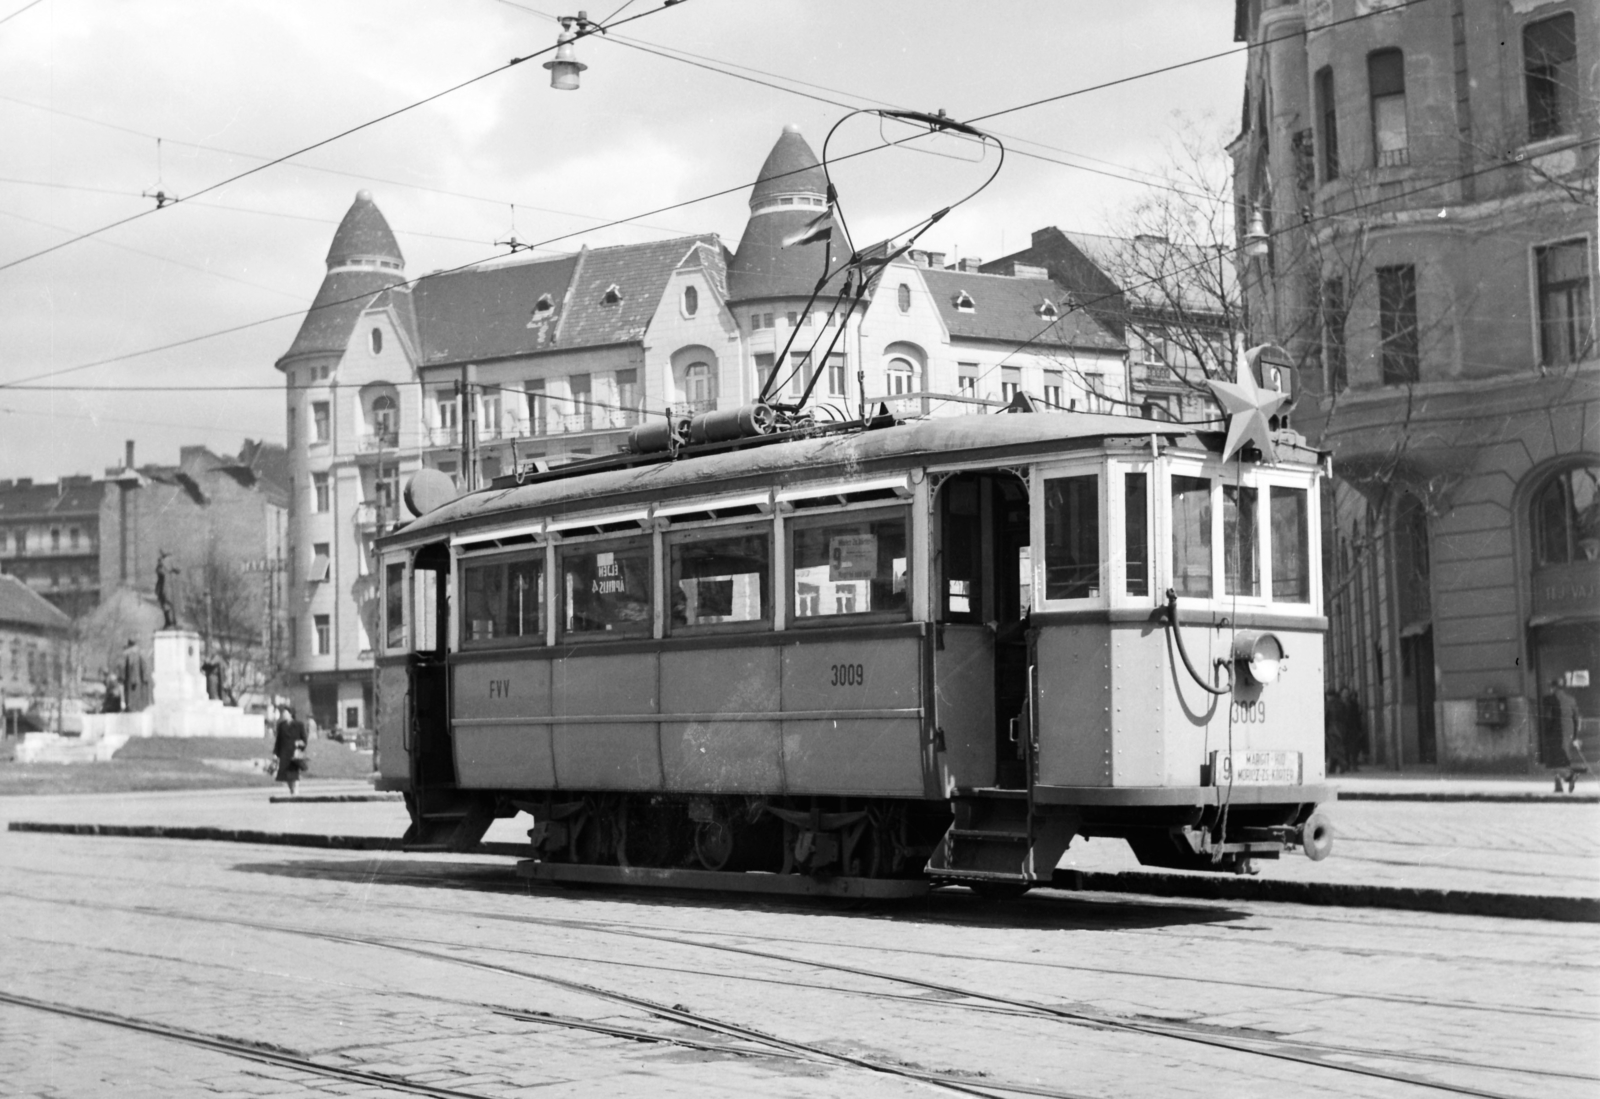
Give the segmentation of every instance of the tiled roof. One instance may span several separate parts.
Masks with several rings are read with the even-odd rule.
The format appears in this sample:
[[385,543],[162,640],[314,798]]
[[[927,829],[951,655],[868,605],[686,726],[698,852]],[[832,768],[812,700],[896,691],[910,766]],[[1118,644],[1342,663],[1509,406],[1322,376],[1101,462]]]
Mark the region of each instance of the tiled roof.
[[305,317],[292,345],[279,362],[300,355],[318,353],[342,353],[361,314],[373,300],[373,296],[404,280],[404,276],[398,271],[375,269],[346,269],[326,275],[312,306]]
[[68,479],[65,486],[57,482],[22,485],[0,482],[0,519],[17,519],[33,516],[45,517],[98,516],[99,510],[105,487],[104,482],[85,480]]
[[22,626],[55,631],[65,631],[72,625],[69,617],[15,577],[0,573],[0,626]]
[[[1122,343],[1097,320],[1080,310],[1068,309],[1063,289],[1048,279],[1018,278],[970,272],[918,268],[952,337],[996,340],[1037,345],[1061,346],[1117,352],[1123,349]],[[899,283],[896,274],[905,269],[897,265],[886,272],[878,293],[888,292]],[[1047,300],[1057,308],[1058,318],[1054,324],[1039,310]],[[974,305],[970,311],[959,308],[956,301],[965,293]]]
[[[819,208],[795,208],[767,212],[750,218],[729,270],[729,297],[734,301],[808,296],[825,269],[837,268],[843,250],[831,240],[783,248],[782,240],[824,212]],[[827,289],[836,289],[843,278],[840,273]]]
[[[567,315],[563,320],[558,343],[563,347],[602,345],[640,339],[653,316],[673,270],[697,244],[706,244],[713,255],[720,255],[717,238],[712,233],[651,243],[586,250],[575,274]],[[621,299],[615,304],[605,304],[604,297],[611,286],[617,287]]]
[[[420,333],[422,365],[469,362],[561,349],[612,344],[642,339],[671,274],[694,249],[711,276],[720,282],[724,253],[715,235],[708,234],[662,241],[584,250],[579,255],[478,267],[421,279],[415,285],[416,325]],[[537,302],[548,295],[550,309],[536,312]],[[615,287],[614,301],[606,300]]]
[[[466,362],[530,353],[555,346],[553,341],[563,315],[567,287],[577,261],[574,255],[471,268],[422,278],[415,284],[413,293],[421,363]],[[548,295],[552,308],[535,313],[536,303]]]
[[327,264],[331,268],[355,258],[379,258],[392,260],[403,265],[403,256],[396,240],[386,220],[375,204],[370,191],[362,190],[357,193],[355,201],[344,216],[334,236],[327,258]]

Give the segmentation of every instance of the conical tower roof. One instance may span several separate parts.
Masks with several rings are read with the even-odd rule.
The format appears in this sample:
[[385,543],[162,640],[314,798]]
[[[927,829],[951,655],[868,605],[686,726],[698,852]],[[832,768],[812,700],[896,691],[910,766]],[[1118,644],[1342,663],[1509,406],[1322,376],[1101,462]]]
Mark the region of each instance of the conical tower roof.
[[[340,223],[326,258],[328,271],[289,351],[279,361],[280,368],[287,359],[313,354],[337,354],[343,352],[362,312],[383,292],[404,283],[403,257],[393,234],[370,192],[362,189]],[[408,292],[401,288],[395,292],[402,295]]]
[[786,127],[764,162],[749,201],[752,210],[769,203],[778,196],[803,194],[825,197],[826,178],[817,157],[796,126],[792,124]]
[[750,198],[751,214],[728,272],[729,300],[738,301],[808,296],[824,271],[836,265],[843,249],[837,241],[822,241],[784,248],[782,242],[825,212],[826,178],[818,159],[796,126],[787,126],[765,160]]
[[370,191],[361,190],[342,220],[335,234],[327,256],[327,265],[330,269],[353,262],[389,261],[379,265],[403,267],[403,256],[396,240],[386,220],[376,205]]

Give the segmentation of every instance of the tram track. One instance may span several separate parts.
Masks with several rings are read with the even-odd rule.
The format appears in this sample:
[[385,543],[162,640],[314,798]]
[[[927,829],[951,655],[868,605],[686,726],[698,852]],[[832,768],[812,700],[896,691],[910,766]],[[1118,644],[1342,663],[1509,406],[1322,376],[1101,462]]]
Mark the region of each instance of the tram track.
[[[1335,1055],[1380,1060],[1417,1060],[1394,1051],[1285,1042],[1272,1036],[1219,1035],[1192,1024],[1136,1020],[1072,1010],[874,970],[623,929],[596,927],[586,921],[560,921],[474,912],[477,917],[610,933],[703,949],[724,950],[788,964],[836,971],[1007,1006],[1017,1011],[1069,1023],[1191,1043],[1433,1090],[1492,1099],[1508,1099],[1506,1093],[1435,1080],[1413,1074],[1330,1059]],[[460,956],[460,943],[439,944],[447,949],[430,949],[402,939],[334,932],[323,929],[229,917],[202,916],[160,908],[32,898],[36,900],[164,918],[233,925],[255,930],[388,950],[547,984],[631,1007],[663,1019],[730,1037],[761,1042],[797,1055],[809,1054],[864,1069],[921,1079],[928,1074],[780,1038],[733,1023],[581,982]],[[1440,1058],[1424,1058],[1425,1063],[1444,1068],[1488,1070],[1515,1076],[1567,1076],[1572,1075]],[[971,1094],[990,1094],[941,1077],[922,1081]],[[850,994],[858,990],[811,985],[822,990]],[[1002,1084],[986,1081],[986,1086],[1004,1092],[1013,1090]],[[952,1006],[948,1001],[922,1001],[925,1005]],[[1032,1092],[1074,1098],[1072,1093]],[[497,953],[522,953],[514,948]],[[585,959],[605,964],[608,959]]]

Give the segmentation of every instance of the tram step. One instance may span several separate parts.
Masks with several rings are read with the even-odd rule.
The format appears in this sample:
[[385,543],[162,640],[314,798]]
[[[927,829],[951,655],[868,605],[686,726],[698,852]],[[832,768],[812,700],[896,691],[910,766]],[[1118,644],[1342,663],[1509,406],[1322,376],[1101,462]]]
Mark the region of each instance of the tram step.
[[468,851],[476,845],[494,821],[493,805],[480,798],[462,796],[458,800],[431,805],[417,817],[402,839],[402,849],[415,852]]
[[1016,843],[1027,844],[1031,842],[1031,837],[1028,832],[1005,831],[996,831],[975,829],[951,828],[947,834],[953,839],[962,839],[1004,843]]

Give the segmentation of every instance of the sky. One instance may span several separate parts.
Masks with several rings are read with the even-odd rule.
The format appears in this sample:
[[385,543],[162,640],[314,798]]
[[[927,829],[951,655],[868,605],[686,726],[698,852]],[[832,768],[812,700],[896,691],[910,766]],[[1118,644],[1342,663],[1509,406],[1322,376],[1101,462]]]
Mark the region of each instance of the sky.
[[[553,253],[712,231],[734,249],[748,214],[748,187],[785,124],[797,124],[819,154],[828,131],[855,107],[887,105],[972,118],[1129,77],[1139,78],[985,120],[1011,150],[994,182],[923,237],[918,246],[985,260],[1025,247],[1034,228],[1112,232],[1187,128],[1231,138],[1243,84],[1243,52],[1152,76],[1139,74],[1234,48],[1232,2],[1037,0],[990,4],[936,0],[634,0],[617,17],[643,17],[576,45],[587,70],[576,93],[552,90],[540,56],[213,190],[197,192],[554,45],[555,0],[140,0],[0,0],[0,478],[103,474],[134,439],[138,462],[175,462],[184,444],[235,454],[245,439],[284,440],[282,377],[276,369],[320,283],[331,235],[359,189],[371,190],[404,251],[407,276],[503,256],[509,235]],[[839,163],[834,179],[858,244],[893,235],[975,187],[995,166],[994,154],[948,140],[941,147],[883,149]],[[853,152],[905,135],[869,115],[841,124],[830,150]],[[623,0],[599,0],[590,17],[607,18]],[[135,220],[76,241],[71,238],[137,214]],[[155,191],[183,200],[156,210]]]

